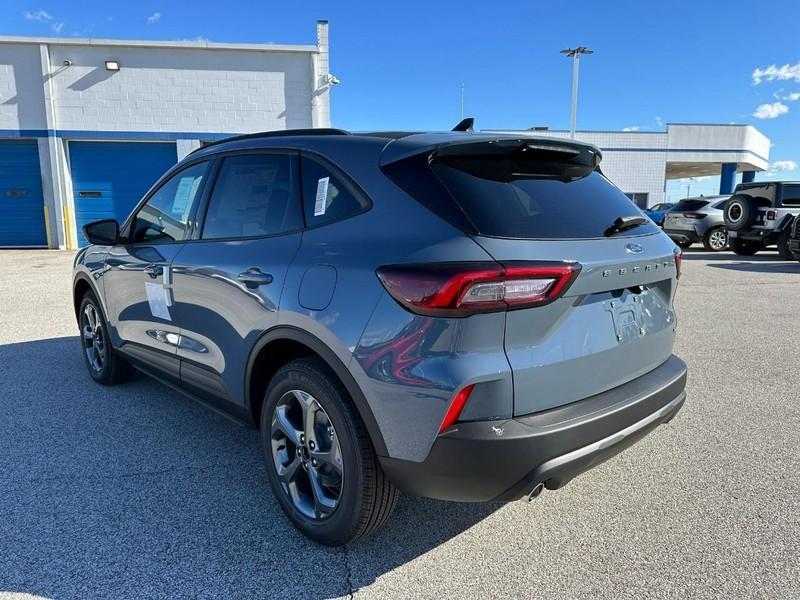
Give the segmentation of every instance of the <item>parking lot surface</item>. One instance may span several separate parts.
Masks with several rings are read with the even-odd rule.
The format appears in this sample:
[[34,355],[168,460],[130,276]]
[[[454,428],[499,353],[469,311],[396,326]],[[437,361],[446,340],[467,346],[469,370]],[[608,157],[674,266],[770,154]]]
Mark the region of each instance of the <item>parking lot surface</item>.
[[628,451],[531,504],[485,505],[455,504],[403,497],[387,527],[370,539],[346,549],[325,549],[305,540],[287,521],[268,489],[257,432],[239,426],[143,376],[114,389],[97,386],[84,371],[71,302],[70,281],[71,253],[52,251],[2,251],[0,261],[0,598],[293,597],[558,597],[583,598],[700,597],[800,598],[800,264],[779,261],[773,252],[750,258],[688,251],[678,294],[679,336],[676,351],[689,365],[688,401],[681,413]]

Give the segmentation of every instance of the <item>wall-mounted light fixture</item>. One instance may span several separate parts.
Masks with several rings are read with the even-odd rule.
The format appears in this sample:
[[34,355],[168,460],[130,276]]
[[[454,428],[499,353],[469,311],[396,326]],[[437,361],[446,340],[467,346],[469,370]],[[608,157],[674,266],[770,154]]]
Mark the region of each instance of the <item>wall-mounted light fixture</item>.
[[120,69],[120,65],[119,61],[115,60],[109,60],[105,61],[105,66],[106,70],[111,71],[119,71]]
[[67,59],[63,60],[63,65],[64,67],[68,67],[72,65],[72,61],[70,59]]

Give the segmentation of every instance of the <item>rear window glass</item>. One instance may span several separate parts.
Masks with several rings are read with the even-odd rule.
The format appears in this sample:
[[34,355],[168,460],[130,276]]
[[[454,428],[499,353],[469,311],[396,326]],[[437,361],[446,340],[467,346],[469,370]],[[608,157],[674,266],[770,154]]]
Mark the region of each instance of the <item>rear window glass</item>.
[[685,212],[694,211],[704,207],[708,205],[710,201],[690,199],[692,200],[682,200],[677,203],[669,212]]
[[[495,237],[538,239],[592,238],[603,237],[605,231],[620,217],[641,215],[640,211],[624,193],[612,184],[598,170],[578,169],[546,163],[543,168],[534,161],[489,157],[467,157],[459,156],[434,161],[431,167],[449,193],[479,234]],[[658,227],[649,221],[645,224],[616,235],[621,236],[646,234],[658,231]]]

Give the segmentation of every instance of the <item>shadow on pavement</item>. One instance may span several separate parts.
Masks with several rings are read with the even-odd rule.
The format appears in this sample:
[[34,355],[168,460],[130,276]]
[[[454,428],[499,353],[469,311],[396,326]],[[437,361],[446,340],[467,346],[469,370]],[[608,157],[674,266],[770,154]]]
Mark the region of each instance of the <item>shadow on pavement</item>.
[[308,541],[293,529],[272,497],[265,476],[258,434],[223,418],[144,376],[111,389],[94,384],[85,372],[77,337],[70,337],[0,345],[0,544],[0,594],[14,592],[57,598],[198,597],[287,597],[322,598],[345,596],[392,569],[440,545],[490,515],[499,505],[454,504],[404,497],[386,528],[374,537],[349,549],[326,549]]

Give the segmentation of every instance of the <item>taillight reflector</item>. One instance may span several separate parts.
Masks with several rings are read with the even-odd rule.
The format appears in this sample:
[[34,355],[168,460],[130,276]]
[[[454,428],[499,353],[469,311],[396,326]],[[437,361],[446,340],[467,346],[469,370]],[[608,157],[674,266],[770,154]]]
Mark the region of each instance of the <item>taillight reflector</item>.
[[683,213],[683,217],[690,219],[697,219],[697,220],[705,218],[708,215],[701,213]]
[[440,433],[445,430],[457,421],[470,395],[474,388],[474,383],[461,389],[453,399],[441,424],[439,430]]
[[376,271],[379,279],[390,294],[400,303],[413,312],[431,316],[465,316],[475,313],[500,311],[548,304],[562,295],[578,275],[581,266],[576,263],[540,263],[511,263],[504,265],[497,263],[439,263],[416,265],[398,265],[381,267]]
[[767,220],[773,221],[776,220],[777,216],[777,212],[772,210],[768,211],[767,210],[766,216]]

